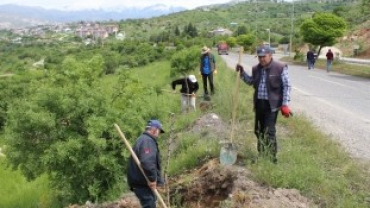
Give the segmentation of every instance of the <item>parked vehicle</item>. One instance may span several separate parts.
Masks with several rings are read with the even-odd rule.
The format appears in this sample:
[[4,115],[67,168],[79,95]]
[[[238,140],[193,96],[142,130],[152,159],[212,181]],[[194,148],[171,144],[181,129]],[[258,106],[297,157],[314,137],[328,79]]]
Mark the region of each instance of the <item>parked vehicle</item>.
[[228,53],[229,47],[227,43],[219,43],[217,47],[218,49],[218,54],[220,55],[224,54],[228,55]]
[[276,52],[275,48],[272,47],[268,44],[263,44],[267,47],[269,47],[272,54],[275,54]]

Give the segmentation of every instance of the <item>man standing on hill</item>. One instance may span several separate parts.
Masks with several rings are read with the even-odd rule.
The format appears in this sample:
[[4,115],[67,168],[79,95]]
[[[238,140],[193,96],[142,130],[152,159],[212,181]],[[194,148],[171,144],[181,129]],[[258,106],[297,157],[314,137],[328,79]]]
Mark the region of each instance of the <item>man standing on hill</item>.
[[196,78],[194,75],[190,75],[186,78],[183,78],[175,80],[172,83],[172,89],[175,90],[176,86],[177,85],[181,85],[180,94],[181,92],[181,105],[182,113],[184,113],[188,111],[188,109],[193,109],[195,112],[196,106],[196,98],[195,94],[199,88],[199,86]]
[[157,185],[163,185],[164,182],[161,176],[161,158],[160,153],[157,142],[158,137],[160,133],[164,133],[161,123],[157,120],[150,120],[145,128],[145,132],[140,135],[133,147],[133,150],[137,156],[140,161],[142,167],[149,182],[147,182],[144,176],[135,162],[131,156],[129,159],[127,174],[127,180],[130,188],[135,194],[138,198],[142,207],[143,208],[155,208],[157,199],[155,193],[153,192],[157,187]]
[[252,67],[252,76],[250,76],[246,73],[241,65],[237,64],[236,69],[240,74],[241,79],[249,85],[253,85],[254,89],[254,98],[255,124],[255,134],[257,138],[257,149],[259,153],[259,156],[268,156],[273,163],[277,163],[277,156],[276,126],[278,111],[281,110],[282,115],[285,117],[289,117],[291,113],[288,106],[290,99],[290,94],[291,86],[288,74],[288,67],[287,65],[272,59],[271,51],[269,47],[263,46],[257,49],[257,54],[259,62],[260,63]]
[[210,49],[208,47],[204,46],[201,51],[200,66],[200,72],[202,76],[204,92],[205,96],[209,97],[208,96],[207,80],[207,78],[209,83],[212,96],[214,93],[213,74],[213,73],[216,68],[215,59],[213,55],[213,54],[210,53]]
[[334,56],[330,48],[326,54],[327,61],[326,68],[327,72],[329,73],[331,71],[331,67]]

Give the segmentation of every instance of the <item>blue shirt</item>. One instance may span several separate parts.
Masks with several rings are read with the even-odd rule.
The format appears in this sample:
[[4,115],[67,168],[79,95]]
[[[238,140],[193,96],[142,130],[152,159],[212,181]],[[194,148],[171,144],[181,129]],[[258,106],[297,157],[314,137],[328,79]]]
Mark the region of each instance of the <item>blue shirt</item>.
[[204,56],[202,59],[203,64],[201,65],[203,65],[202,72],[204,74],[209,74],[211,73],[210,64],[210,60],[209,56]]

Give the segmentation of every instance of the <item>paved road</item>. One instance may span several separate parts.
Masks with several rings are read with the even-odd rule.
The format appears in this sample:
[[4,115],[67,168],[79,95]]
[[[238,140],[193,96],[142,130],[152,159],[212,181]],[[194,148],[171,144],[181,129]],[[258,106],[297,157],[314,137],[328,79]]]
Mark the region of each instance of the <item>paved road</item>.
[[[307,70],[307,67],[294,65],[289,65],[289,72],[293,88],[292,91],[290,107],[297,113],[305,115],[322,131],[341,143],[348,152],[355,158],[360,158],[370,160],[370,80],[339,74],[334,72],[328,73],[324,70]],[[249,74],[252,66],[258,62],[256,57],[248,55],[243,55],[242,60],[242,64]],[[221,56],[230,68],[234,69],[238,59],[237,54],[231,54],[228,56]],[[273,57],[279,58],[279,54]]]

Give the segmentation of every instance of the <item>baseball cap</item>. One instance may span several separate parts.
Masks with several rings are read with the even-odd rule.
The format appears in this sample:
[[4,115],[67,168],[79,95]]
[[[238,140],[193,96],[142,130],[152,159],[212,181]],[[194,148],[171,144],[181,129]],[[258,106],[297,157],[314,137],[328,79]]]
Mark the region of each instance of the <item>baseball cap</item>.
[[196,77],[193,75],[189,75],[188,77],[190,81],[194,83],[197,82]]
[[257,51],[257,56],[266,56],[267,53],[271,54],[271,50],[270,47],[266,46],[262,46],[258,48]]
[[147,126],[154,127],[160,130],[161,133],[165,133],[163,129],[162,125],[159,120],[149,120]]

